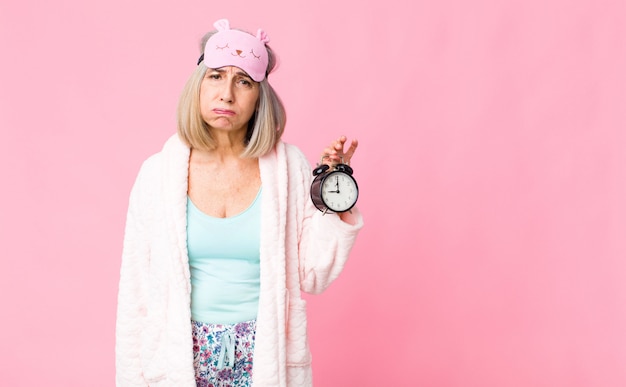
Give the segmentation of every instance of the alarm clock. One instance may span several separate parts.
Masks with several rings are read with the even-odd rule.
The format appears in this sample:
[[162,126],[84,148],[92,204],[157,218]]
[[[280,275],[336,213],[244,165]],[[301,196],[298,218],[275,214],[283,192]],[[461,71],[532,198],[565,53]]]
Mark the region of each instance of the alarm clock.
[[339,163],[331,170],[330,166],[325,164],[319,166],[312,171],[315,177],[312,182],[310,194],[313,202],[317,209],[325,213],[329,211],[337,213],[347,212],[356,204],[359,194],[357,182],[352,175],[354,170],[347,164]]

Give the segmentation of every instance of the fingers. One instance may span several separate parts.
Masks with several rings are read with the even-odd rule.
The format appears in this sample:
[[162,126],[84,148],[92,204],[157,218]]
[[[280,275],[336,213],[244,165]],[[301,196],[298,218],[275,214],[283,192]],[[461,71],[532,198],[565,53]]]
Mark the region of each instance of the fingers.
[[358,146],[358,141],[357,139],[353,139],[351,142],[350,146],[344,155],[344,159],[347,158],[348,160],[351,159],[355,152]]
[[321,162],[332,166],[339,163],[349,164],[351,159],[355,152],[358,146],[358,140],[354,139],[352,140],[348,149],[344,153],[344,147],[347,140],[346,136],[340,136],[337,140],[333,141],[330,145],[325,148],[322,154],[321,158]]

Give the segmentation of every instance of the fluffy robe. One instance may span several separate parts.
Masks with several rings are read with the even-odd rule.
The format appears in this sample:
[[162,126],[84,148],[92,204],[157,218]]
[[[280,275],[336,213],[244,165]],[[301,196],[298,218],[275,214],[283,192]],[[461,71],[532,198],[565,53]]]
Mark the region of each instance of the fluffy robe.
[[[191,286],[186,243],[186,208],[188,171],[190,150],[175,135],[167,141],[162,151],[147,159],[142,166],[130,196],[122,259],[116,330],[116,386],[160,386],[195,387],[191,328],[190,297]],[[256,387],[312,386],[311,358],[306,335],[306,308],[300,292],[320,293],[341,273],[362,223],[360,212],[355,208],[348,222],[342,222],[336,214],[322,215],[313,205],[309,196],[311,169],[304,155],[295,147],[280,142],[272,153],[258,159],[263,189],[261,235],[261,286],[254,359],[253,382]]]

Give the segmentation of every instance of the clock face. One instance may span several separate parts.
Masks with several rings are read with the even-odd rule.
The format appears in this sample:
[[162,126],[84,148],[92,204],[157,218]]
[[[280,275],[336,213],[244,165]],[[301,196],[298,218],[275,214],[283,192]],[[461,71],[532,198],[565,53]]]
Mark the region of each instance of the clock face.
[[321,187],[321,197],[324,203],[331,211],[338,212],[342,212],[347,211],[353,207],[357,200],[358,196],[358,188],[354,179],[346,173],[341,171],[333,171],[325,178]]

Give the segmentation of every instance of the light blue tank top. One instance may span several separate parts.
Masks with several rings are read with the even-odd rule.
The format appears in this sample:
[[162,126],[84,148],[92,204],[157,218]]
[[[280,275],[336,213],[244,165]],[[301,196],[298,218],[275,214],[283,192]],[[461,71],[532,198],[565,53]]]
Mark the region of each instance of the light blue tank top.
[[236,216],[225,218],[218,218],[207,215],[198,209],[188,197],[187,204],[187,243],[191,276],[191,312],[193,320],[213,324],[232,324],[256,319],[257,315],[260,286],[260,253],[261,189],[249,208]]

